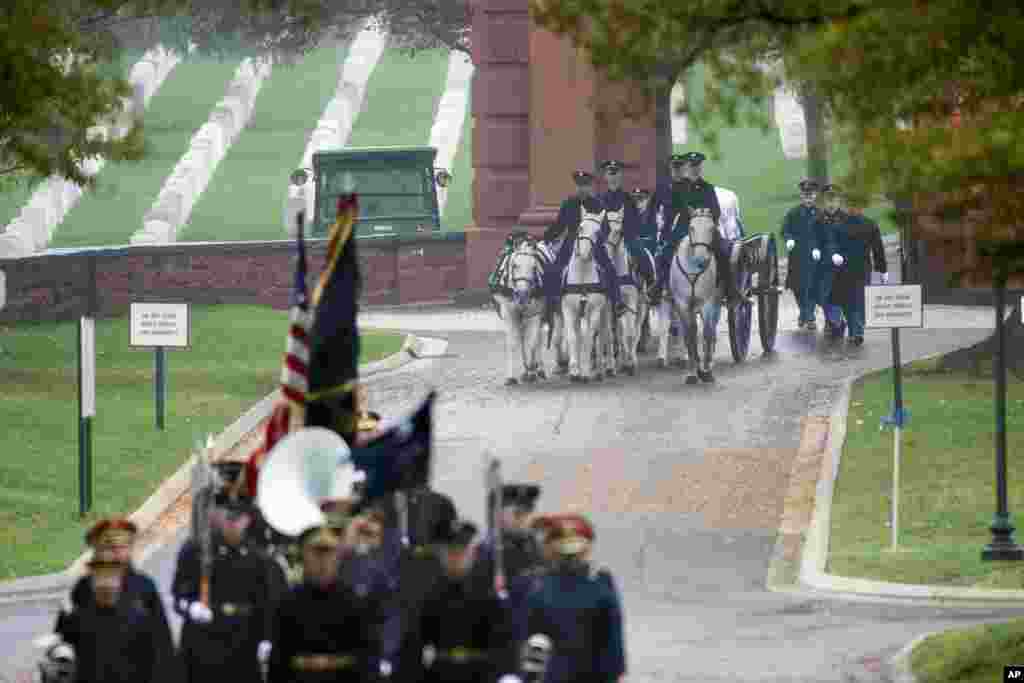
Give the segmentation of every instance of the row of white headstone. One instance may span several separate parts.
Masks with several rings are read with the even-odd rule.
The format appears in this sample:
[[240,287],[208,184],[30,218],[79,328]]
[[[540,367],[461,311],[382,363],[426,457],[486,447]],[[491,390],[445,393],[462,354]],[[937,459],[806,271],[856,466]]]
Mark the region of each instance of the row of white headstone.
[[[339,61],[339,76],[335,95],[327,104],[316,124],[299,163],[299,168],[311,169],[313,155],[319,151],[344,147],[347,143],[355,120],[362,108],[365,97],[367,83],[386,46],[387,37],[382,28],[372,21],[366,23],[346,51],[343,45],[339,47],[339,56],[345,53],[345,58]],[[283,218],[286,233],[292,238],[297,234],[297,215],[304,210],[307,221],[314,217],[315,188],[313,174],[309,173],[305,184],[300,187],[289,184]]]
[[271,74],[272,64],[270,59],[247,58],[241,62],[228,86],[226,95],[215,105],[207,122],[199,128],[190,140],[189,147],[165,182],[154,203],[144,216],[142,228],[135,232],[130,239],[131,244],[160,244],[174,242],[179,232],[187,223],[195,203],[205,189],[215,170],[238,135],[250,121],[255,110],[256,99],[264,81]]
[[[58,176],[50,176],[38,185],[17,217],[0,232],[0,258],[14,258],[26,256],[46,249],[55,232],[67,214],[84,193],[79,185]],[[106,139],[121,139],[145,110],[152,97],[181,59],[176,53],[159,46],[146,52],[130,71],[128,80],[133,88],[133,97],[123,99],[121,112],[111,120],[98,123],[87,131],[90,135]],[[93,176],[104,166],[104,160],[101,156],[84,160],[81,167],[86,175]]]

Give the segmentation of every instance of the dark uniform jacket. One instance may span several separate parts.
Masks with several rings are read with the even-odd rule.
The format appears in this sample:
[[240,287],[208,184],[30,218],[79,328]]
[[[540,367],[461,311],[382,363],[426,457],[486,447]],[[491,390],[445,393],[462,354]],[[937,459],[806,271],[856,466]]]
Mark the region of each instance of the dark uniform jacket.
[[623,231],[624,239],[630,242],[635,241],[639,236],[641,224],[641,219],[634,200],[632,196],[620,188],[618,191],[607,190],[597,195],[606,210],[616,212],[623,211]]
[[869,284],[871,271],[888,272],[884,247],[879,227],[876,223],[862,216],[846,214],[844,221],[832,225],[832,250],[844,257],[845,263],[836,269],[832,287],[832,301],[838,305],[851,301],[854,290]]
[[[566,234],[552,268],[552,272],[559,280],[557,284],[561,284],[560,279],[571,258],[575,245],[575,241],[582,218],[582,209],[585,207],[589,213],[598,213],[606,208],[602,200],[598,197],[582,199],[576,195],[563,201],[560,207],[557,224]],[[608,235],[608,225],[604,223],[595,241],[595,249],[594,256],[599,268],[604,274],[609,275],[614,272],[605,245]]]
[[434,647],[436,655],[423,680],[433,683],[492,683],[501,673],[499,663],[503,656],[505,644],[501,637],[502,607],[496,595],[470,577],[455,579],[445,576],[433,591],[424,606],[421,619],[423,644]]
[[375,620],[381,610],[369,600],[359,598],[345,584],[338,584],[327,590],[305,583],[294,587],[278,605],[274,615],[272,631],[273,646],[268,667],[267,683],[359,683],[378,680],[377,663],[381,656]]
[[[387,547],[381,547],[365,555],[354,554],[342,560],[339,571],[339,581],[349,589],[364,605],[367,610],[376,610],[372,615],[376,639],[380,645],[380,657],[394,667],[398,662],[402,637],[402,631],[406,621],[401,600],[399,566]],[[387,542],[396,543],[397,539],[389,538]]]
[[606,570],[595,570],[586,565],[565,565],[553,568],[543,576],[537,589],[531,592],[527,601],[527,621],[529,635],[546,634],[553,642],[552,651],[544,681],[548,683],[575,683],[579,681],[598,683],[614,683],[626,670],[621,602],[612,577]]
[[824,252],[823,246],[819,241],[819,232],[815,224],[820,212],[817,208],[799,205],[789,210],[783,220],[782,233],[784,241],[792,239],[795,243],[794,249],[789,253],[785,287],[798,294],[802,277],[813,277],[817,265],[812,257],[812,250],[816,248]]
[[[700,178],[695,181],[685,180],[673,181],[670,185],[659,188],[652,201],[655,213],[664,206],[665,231],[672,230],[665,242],[674,244],[683,239],[689,232],[689,209],[705,208],[710,210],[717,225],[721,215],[721,209],[713,185]],[[681,214],[673,230],[672,225],[677,214]]]
[[151,611],[140,608],[136,600],[119,600],[115,608],[99,608],[92,602],[61,616],[56,630],[75,651],[75,683],[171,683],[176,680],[165,658],[162,627],[157,616]]
[[182,546],[172,587],[175,608],[185,620],[182,626],[180,652],[187,682],[200,683],[226,677],[236,683],[261,683],[262,675],[257,656],[258,642],[270,639],[270,619],[274,603],[279,599],[284,586],[279,566],[261,551],[244,544],[236,548],[214,541],[214,559],[210,583],[210,596],[213,621],[205,623],[193,623],[179,604],[179,600],[196,601],[199,596],[200,562],[198,546],[189,538]]

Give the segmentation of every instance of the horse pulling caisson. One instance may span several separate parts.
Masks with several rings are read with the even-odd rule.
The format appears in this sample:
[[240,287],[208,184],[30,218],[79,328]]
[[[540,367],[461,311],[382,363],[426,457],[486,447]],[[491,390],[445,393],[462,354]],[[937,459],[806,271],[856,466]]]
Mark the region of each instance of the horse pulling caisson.
[[[558,221],[540,240],[524,232],[512,233],[491,277],[491,289],[498,314],[506,324],[508,360],[506,385],[545,377],[544,347],[555,349],[555,374],[568,374],[573,382],[599,381],[619,373],[636,374],[638,343],[645,326],[658,342],[658,364],[667,366],[671,322],[678,319],[691,371],[686,383],[714,382],[712,367],[722,307],[727,308],[728,337],[734,362],[743,362],[749,355],[755,309],[763,353],[772,353],[778,328],[779,268],[774,234],[744,235],[735,193],[706,184],[698,175],[703,155],[673,156],[673,185],[656,194],[641,212],[614,180],[621,166],[617,161],[603,164],[610,190],[599,195],[592,191],[593,175],[580,171],[573,175],[580,192],[562,203]],[[647,235],[646,226],[656,226],[656,235]]]

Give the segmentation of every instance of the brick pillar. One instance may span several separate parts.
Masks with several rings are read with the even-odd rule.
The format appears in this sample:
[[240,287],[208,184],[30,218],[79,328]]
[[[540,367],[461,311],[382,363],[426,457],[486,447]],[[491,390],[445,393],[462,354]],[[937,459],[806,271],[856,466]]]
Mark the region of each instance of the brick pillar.
[[474,226],[466,231],[466,288],[471,291],[486,288],[486,279],[493,265],[497,250],[507,234],[518,225],[518,217],[529,200],[529,87],[528,70],[530,17],[526,0],[475,0],[472,29],[474,72],[472,87],[474,198]]
[[578,169],[594,171],[597,162],[596,149],[598,131],[595,113],[595,75],[585,55],[574,47],[568,38],[558,36],[531,23],[529,38],[530,67],[529,72],[530,94],[530,203],[520,217],[520,222],[536,234],[556,219],[560,202],[576,190],[571,175]]

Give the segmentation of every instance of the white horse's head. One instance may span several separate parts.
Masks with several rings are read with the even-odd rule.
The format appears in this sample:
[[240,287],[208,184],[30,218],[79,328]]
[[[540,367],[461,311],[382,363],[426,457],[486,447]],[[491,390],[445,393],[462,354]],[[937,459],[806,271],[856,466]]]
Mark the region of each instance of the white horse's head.
[[520,306],[528,304],[531,294],[543,286],[543,258],[537,247],[536,243],[531,240],[523,240],[517,246],[515,250],[509,257],[508,276],[513,302]]
[[690,211],[690,220],[686,269],[690,271],[699,272],[706,269],[714,257],[712,246],[717,226],[709,209],[700,208]]
[[591,213],[583,208],[581,221],[576,237],[575,254],[578,259],[584,262],[590,262],[594,256],[594,248],[605,217],[605,211]]
[[609,225],[610,232],[609,241],[617,245],[621,242],[623,230],[624,209],[616,212],[612,211],[608,211],[606,215]]

